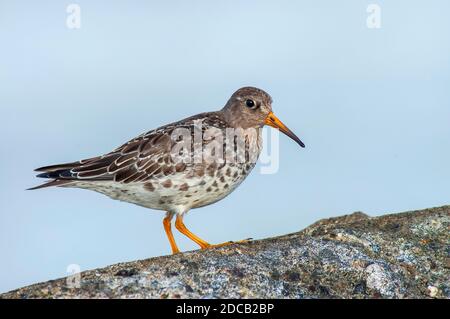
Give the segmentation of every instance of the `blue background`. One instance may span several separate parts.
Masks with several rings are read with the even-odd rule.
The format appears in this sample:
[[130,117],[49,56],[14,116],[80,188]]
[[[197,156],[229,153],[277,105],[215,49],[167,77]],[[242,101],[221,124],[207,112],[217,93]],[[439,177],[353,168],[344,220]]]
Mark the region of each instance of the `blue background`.
[[[81,8],[81,30],[70,30],[65,25],[67,1],[0,1],[0,63],[1,151],[0,180],[0,292],[25,285],[64,276],[68,264],[79,264],[83,271],[113,263],[167,254],[171,251],[162,227],[163,213],[116,201],[96,193],[82,190],[54,188],[36,191],[24,190],[39,183],[32,170],[39,166],[76,160],[105,153],[131,138],[152,128],[196,113],[220,109],[234,90],[245,85],[261,87],[273,95],[275,112],[308,146],[303,150],[287,137],[281,136],[280,170],[276,175],[262,175],[255,171],[236,192],[217,204],[193,211],[184,219],[192,231],[213,243],[252,237],[261,238],[295,232],[322,218],[360,211],[375,215],[449,204],[450,200],[450,40],[450,1],[405,1],[317,1],[77,1]],[[367,5],[372,2],[381,5],[381,30],[366,27]],[[194,244],[177,234],[178,243],[183,250],[197,249]]]

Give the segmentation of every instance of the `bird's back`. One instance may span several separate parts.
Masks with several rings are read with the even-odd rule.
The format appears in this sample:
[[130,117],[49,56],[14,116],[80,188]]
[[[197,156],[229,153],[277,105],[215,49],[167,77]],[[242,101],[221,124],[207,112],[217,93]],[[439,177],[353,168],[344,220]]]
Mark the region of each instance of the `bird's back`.
[[[254,134],[244,137],[244,147],[247,151],[243,158],[233,160],[224,154],[231,144],[226,141],[231,129],[220,111],[200,114],[154,129],[131,140],[105,155],[70,163],[39,168],[37,171],[43,172],[37,176],[54,180],[35,188],[51,186],[74,187],[93,190],[105,194],[112,198],[155,209],[177,211],[204,206],[216,202],[231,193],[245,178],[254,166],[262,147],[261,131],[257,130]],[[190,152],[182,155],[177,153],[182,141]],[[233,138],[232,150],[236,151],[235,139]],[[256,151],[248,152],[250,145],[256,148]],[[256,154],[256,158],[247,155],[250,153]],[[213,148],[217,154],[210,154]],[[212,141],[214,141],[216,147],[212,147]],[[221,152],[223,156],[215,156]]]

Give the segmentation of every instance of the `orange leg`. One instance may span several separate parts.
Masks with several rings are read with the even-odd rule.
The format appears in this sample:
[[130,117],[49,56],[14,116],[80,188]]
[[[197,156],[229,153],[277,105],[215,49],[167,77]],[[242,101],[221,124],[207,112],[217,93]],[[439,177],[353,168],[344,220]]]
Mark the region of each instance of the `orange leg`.
[[230,241],[220,244],[212,245],[197,236],[188,230],[186,226],[184,224],[182,215],[177,215],[175,225],[178,230],[183,234],[192,240],[196,243],[203,249],[226,246],[231,244],[248,242],[250,240],[246,240],[235,242]]
[[172,253],[175,254],[180,252],[175,241],[171,228],[171,222],[173,215],[172,213],[167,213],[165,218],[163,219],[163,223],[165,231],[170,243],[172,249]]
[[192,240],[196,243],[203,249],[210,247],[211,245],[188,230],[186,226],[184,224],[182,215],[177,215],[175,225],[178,230],[183,234]]

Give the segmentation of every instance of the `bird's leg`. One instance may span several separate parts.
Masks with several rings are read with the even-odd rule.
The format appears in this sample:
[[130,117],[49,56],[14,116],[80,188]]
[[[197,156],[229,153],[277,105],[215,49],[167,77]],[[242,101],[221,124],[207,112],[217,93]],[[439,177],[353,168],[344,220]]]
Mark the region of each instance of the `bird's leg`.
[[183,234],[192,240],[196,243],[203,249],[209,248],[211,245],[188,230],[186,226],[184,224],[182,215],[177,215],[175,225],[178,230]]
[[180,252],[175,241],[171,228],[171,221],[173,217],[174,214],[168,212],[163,220],[163,223],[166,234],[170,243],[172,249],[172,253],[175,254]]
[[237,244],[249,242],[252,239],[248,239],[240,241],[235,242],[231,241],[219,244],[215,244],[213,245],[203,240],[188,230],[186,226],[184,224],[182,215],[177,215],[175,225],[178,230],[183,234],[192,240],[196,243],[202,248],[200,249],[212,248],[221,247],[233,244]]

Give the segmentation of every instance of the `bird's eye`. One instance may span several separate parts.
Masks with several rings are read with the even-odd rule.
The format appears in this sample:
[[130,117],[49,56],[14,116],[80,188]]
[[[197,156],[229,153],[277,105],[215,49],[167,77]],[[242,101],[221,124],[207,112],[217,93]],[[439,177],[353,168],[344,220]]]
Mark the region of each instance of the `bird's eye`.
[[247,100],[246,101],[246,106],[250,108],[256,107],[255,106],[255,102],[253,100],[249,99]]

